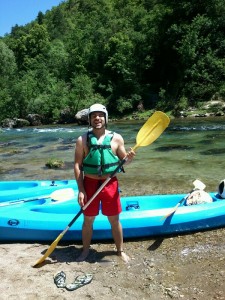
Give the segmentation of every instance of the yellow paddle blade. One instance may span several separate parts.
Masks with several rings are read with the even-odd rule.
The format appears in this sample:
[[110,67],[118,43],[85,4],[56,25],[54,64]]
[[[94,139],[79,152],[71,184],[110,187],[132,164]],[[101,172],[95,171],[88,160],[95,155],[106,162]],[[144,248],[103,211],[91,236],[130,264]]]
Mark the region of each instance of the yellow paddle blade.
[[150,145],[152,143],[157,139],[168,126],[170,122],[170,120],[168,116],[164,113],[160,111],[156,111],[146,122],[139,131],[136,138],[136,144],[133,149],[134,151],[137,147]]
[[64,234],[64,230],[53,242],[50,246],[48,250],[47,249],[46,253],[32,266],[35,267],[45,261],[45,260],[54,250],[55,249],[59,242],[62,238]]
[[71,188],[64,188],[66,189],[57,190],[52,193],[51,192],[50,198],[56,201],[68,200],[74,198],[75,196],[74,190]]

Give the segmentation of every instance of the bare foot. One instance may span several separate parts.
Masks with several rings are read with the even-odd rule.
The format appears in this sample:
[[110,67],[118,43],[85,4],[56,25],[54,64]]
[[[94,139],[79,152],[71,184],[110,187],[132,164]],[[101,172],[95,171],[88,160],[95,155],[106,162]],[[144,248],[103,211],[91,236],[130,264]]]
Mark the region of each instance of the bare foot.
[[83,250],[79,257],[76,259],[76,262],[82,262],[88,257],[89,253],[89,249],[87,250]]
[[117,255],[126,263],[128,263],[130,261],[130,257],[123,251],[117,251]]

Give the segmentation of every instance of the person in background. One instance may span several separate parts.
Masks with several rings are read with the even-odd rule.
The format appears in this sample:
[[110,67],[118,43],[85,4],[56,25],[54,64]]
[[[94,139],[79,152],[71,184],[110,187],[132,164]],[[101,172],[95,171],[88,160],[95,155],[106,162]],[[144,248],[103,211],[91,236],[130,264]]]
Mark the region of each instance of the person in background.
[[[106,107],[100,104],[94,104],[89,108],[88,119],[90,128],[88,132],[78,138],[76,142],[74,164],[74,171],[79,190],[78,197],[79,204],[82,208],[115,169],[123,158],[127,157],[126,163],[131,162],[136,153],[132,149],[126,153],[123,139],[121,135],[107,130],[108,114]],[[84,211],[84,220],[82,228],[82,233],[83,251],[77,259],[77,263],[83,261],[88,257],[93,231],[93,225],[95,218],[99,213],[100,202],[103,215],[107,216],[111,226],[112,234],[117,250],[117,254],[125,262],[129,262],[129,256],[123,250],[123,232],[121,224],[119,220],[119,215],[122,210],[120,200],[118,180],[115,174],[107,184]]]

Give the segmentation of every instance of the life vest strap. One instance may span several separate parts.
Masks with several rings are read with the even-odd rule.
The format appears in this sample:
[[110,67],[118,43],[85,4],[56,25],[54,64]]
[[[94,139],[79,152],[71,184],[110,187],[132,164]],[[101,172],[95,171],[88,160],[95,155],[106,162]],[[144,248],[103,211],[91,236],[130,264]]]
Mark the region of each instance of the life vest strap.
[[90,146],[91,150],[106,149],[111,149],[111,145],[92,145]]
[[[88,167],[93,168],[97,168],[98,170],[98,168],[103,166],[99,165],[94,165],[85,163],[82,165]],[[116,162],[115,163],[105,164],[104,167],[107,168],[111,167],[112,166],[116,166],[120,163]]]

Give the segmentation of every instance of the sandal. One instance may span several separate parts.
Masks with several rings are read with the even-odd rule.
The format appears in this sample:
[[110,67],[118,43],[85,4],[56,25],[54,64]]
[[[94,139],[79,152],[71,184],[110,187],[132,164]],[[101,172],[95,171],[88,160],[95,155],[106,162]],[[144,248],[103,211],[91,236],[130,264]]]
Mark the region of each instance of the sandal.
[[53,278],[54,278],[54,282],[58,288],[64,288],[66,285],[66,274],[62,271],[60,271],[56,273]]
[[83,275],[77,276],[74,281],[73,283],[66,285],[66,288],[68,291],[72,291],[77,289],[85,285],[90,283],[92,281],[93,277],[93,275],[91,274],[85,274]]

